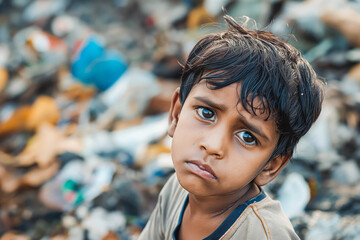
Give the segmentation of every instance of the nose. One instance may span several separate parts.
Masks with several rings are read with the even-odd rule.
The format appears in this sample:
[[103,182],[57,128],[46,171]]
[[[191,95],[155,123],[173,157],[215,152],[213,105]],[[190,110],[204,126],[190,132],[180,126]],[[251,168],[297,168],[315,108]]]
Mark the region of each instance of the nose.
[[209,130],[209,129],[205,131],[207,133],[203,135],[203,136],[201,141],[199,145],[200,149],[206,152],[207,155],[215,157],[216,159],[220,159],[224,158],[224,157],[226,150],[227,143],[226,138],[227,137],[224,129],[215,129]]

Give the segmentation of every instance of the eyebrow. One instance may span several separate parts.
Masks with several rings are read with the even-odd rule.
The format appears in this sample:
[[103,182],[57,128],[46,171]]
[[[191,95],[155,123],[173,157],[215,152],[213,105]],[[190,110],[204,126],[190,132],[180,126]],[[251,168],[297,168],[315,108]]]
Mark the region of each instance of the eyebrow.
[[204,103],[211,107],[222,111],[226,111],[227,109],[228,108],[224,105],[216,103],[205,97],[194,97],[195,99]]
[[240,118],[241,120],[248,129],[253,132],[265,139],[266,141],[270,141],[268,137],[264,134],[263,133],[261,130],[254,125],[253,125],[247,121],[243,115],[239,113],[240,114]]
[[[241,113],[239,113],[240,117],[239,117],[241,122],[243,122],[246,127],[247,128],[251,131],[260,136],[267,141],[270,141],[268,137],[264,134],[262,132],[259,128],[252,124],[248,121],[246,119]],[[195,96],[194,98],[199,101],[200,101],[213,108],[217,109],[221,111],[226,111],[227,109],[226,105],[215,103],[209,99],[205,97],[201,97]]]

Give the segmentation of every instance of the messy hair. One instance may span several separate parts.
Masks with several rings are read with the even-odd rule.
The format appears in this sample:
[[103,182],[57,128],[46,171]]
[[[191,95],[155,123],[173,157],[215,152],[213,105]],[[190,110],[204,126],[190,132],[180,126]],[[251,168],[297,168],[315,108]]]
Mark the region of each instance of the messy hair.
[[[320,114],[323,97],[323,82],[318,77],[310,65],[301,55],[297,49],[281,40],[274,34],[270,32],[257,30],[248,30],[237,22],[227,14],[224,18],[229,30],[218,33],[207,35],[196,44],[190,53],[183,67],[183,72],[181,77],[180,100],[183,105],[193,86],[203,80],[207,82],[207,87],[214,90],[219,89],[234,83],[242,84],[238,102],[250,113],[255,115],[260,112],[268,114],[266,120],[274,117],[280,137],[276,147],[270,159],[278,155],[287,154],[291,156],[295,147],[299,140],[310,128]],[[260,100],[260,106],[256,104],[255,99]]]

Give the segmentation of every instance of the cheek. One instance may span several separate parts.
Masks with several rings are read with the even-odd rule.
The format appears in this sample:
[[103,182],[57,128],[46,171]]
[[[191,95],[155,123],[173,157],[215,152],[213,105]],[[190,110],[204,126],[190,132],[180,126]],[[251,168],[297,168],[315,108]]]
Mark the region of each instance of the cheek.
[[171,154],[174,164],[176,163],[176,159],[177,161],[180,157],[180,155],[184,153],[188,146],[185,144],[188,142],[183,140],[188,138],[187,135],[190,135],[186,132],[186,128],[183,128],[182,123],[180,120],[177,125],[172,139],[171,148]]
[[[259,170],[267,160],[267,154],[260,150],[254,151],[256,150],[250,151],[241,146],[235,145],[229,152],[226,162],[227,163],[219,161],[219,168],[226,171],[223,172],[224,175],[232,176],[236,176],[247,178],[251,178],[255,176]],[[223,165],[226,164],[226,167]]]
[[191,111],[184,111],[180,114],[178,122],[176,126],[174,135],[173,140],[179,144],[179,142],[187,142],[187,140],[194,139],[195,134],[193,133],[200,130],[196,120],[195,120],[193,115]]
[[198,125],[196,127],[196,122],[190,114],[182,114],[179,118],[172,140],[171,147],[171,153],[174,163],[182,157],[183,158],[190,154],[194,151],[194,146],[195,148],[200,139],[201,130]]

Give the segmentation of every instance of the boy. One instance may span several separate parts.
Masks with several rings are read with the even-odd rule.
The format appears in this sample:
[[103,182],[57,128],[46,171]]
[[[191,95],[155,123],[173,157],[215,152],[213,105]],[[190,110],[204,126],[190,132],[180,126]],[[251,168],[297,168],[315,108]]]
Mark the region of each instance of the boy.
[[229,29],[223,32],[206,36],[198,42],[189,55],[183,71],[181,86],[173,95],[169,118],[169,134],[172,138],[172,157],[176,174],[171,177],[160,193],[157,205],[140,237],[141,240],[179,239],[183,240],[216,239],[281,239],[299,239],[290,222],[283,212],[279,203],[265,194],[261,188],[275,178],[288,162],[298,141],[309,129],[320,113],[323,96],[323,85],[307,61],[303,59],[295,48],[281,41],[269,32],[247,30],[241,26],[230,16],[224,16]]

